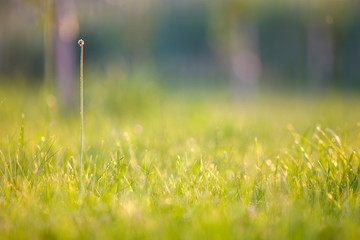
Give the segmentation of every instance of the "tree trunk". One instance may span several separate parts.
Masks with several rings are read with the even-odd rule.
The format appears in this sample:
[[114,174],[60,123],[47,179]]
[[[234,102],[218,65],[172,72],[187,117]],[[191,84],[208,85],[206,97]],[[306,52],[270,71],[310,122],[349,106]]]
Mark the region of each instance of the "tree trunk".
[[230,45],[231,47],[230,51],[232,78],[231,77],[232,84],[233,94],[235,98],[239,98],[252,96],[258,85],[259,80],[261,72],[261,62],[259,56],[258,50],[257,31],[255,24],[250,20],[245,20],[236,18],[236,20],[232,22],[230,41],[231,41]]
[[46,92],[52,92],[53,88],[53,41],[52,34],[54,25],[53,10],[53,0],[46,0],[44,3],[43,33],[44,49],[44,87]]
[[74,90],[75,66],[75,48],[77,45],[76,37],[78,33],[78,22],[74,10],[74,6],[72,0],[54,0],[54,7],[55,23],[54,32],[54,43],[55,77],[59,92],[59,96],[62,107],[67,109],[73,106],[75,89]]
[[322,25],[317,24],[313,24],[308,27],[307,48],[307,52],[308,58],[307,62],[308,66],[308,74],[310,82],[310,88],[315,89],[323,87],[327,87],[331,81],[333,71],[334,55],[334,39],[333,32],[330,25],[326,24]]

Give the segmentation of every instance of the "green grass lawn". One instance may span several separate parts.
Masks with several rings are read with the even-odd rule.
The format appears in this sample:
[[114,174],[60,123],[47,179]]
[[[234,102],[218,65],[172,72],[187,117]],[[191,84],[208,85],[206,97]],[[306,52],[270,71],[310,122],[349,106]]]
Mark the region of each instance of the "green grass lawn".
[[55,96],[42,94],[39,89],[26,86],[4,86],[0,88],[0,239],[360,239],[359,157],[360,131],[360,98],[354,94],[327,93],[322,95],[279,92],[260,92],[250,100],[234,102],[225,90],[166,90],[157,84],[137,81],[118,81],[91,79],[85,82],[84,157],[83,193],[79,193],[79,160],[80,118],[77,105],[74,111],[63,112]]

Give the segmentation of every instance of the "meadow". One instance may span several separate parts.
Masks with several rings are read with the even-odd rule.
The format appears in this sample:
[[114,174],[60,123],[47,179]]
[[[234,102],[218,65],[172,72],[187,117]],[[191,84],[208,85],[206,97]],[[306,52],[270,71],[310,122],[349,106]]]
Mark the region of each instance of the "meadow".
[[80,117],[78,111],[62,111],[57,97],[42,92],[41,88],[22,84],[2,84],[0,91],[0,239],[360,239],[360,208],[359,187],[360,99],[356,93],[333,92],[311,93],[260,90],[250,99],[234,101],[227,89],[169,89],[156,82],[136,79],[88,76],[85,80],[83,190],[79,191],[79,161]]

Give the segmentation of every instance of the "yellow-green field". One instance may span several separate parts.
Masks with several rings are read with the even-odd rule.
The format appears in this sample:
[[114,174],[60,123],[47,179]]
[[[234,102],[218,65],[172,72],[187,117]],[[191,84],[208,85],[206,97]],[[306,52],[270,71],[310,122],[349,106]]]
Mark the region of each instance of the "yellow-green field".
[[168,90],[155,83],[132,80],[105,80],[96,78],[85,82],[84,149],[83,191],[79,192],[79,160],[80,118],[78,111],[63,111],[57,98],[35,87],[23,86],[12,87],[4,84],[0,88],[0,239],[360,239],[359,157],[360,131],[360,97],[350,93],[305,94],[261,91],[250,99],[234,102],[228,92],[220,90]]

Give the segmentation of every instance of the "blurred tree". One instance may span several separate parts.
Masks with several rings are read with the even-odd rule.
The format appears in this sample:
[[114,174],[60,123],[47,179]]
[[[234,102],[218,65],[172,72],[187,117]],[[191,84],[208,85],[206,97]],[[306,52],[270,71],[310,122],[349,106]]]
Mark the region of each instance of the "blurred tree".
[[43,12],[43,31],[44,53],[44,86],[46,91],[52,92],[53,90],[53,35],[54,21],[53,16],[54,18],[53,9],[54,5],[53,4],[53,0],[46,0],[44,1]]
[[215,14],[213,20],[216,40],[217,44],[217,48],[228,56],[231,68],[231,83],[234,97],[251,96],[257,87],[261,73],[261,61],[259,56],[258,31],[256,23],[254,19],[254,8],[257,6],[253,2],[236,0],[227,0],[220,3],[214,3]]
[[342,7],[334,1],[329,1],[324,8],[324,3],[319,2],[317,3],[308,3],[306,10],[306,14],[304,17],[306,29],[307,63],[307,67],[309,86],[312,89],[318,89],[330,86],[333,79],[334,67],[336,55],[336,38],[334,30],[334,21],[340,21],[342,13]]
[[[136,72],[145,65],[157,66],[157,71],[167,64],[164,71],[172,77],[179,71],[197,79],[208,79],[201,73],[216,76],[216,68],[221,68],[221,73],[214,78],[224,79],[224,68],[228,69],[227,74],[231,75],[232,87],[235,96],[241,96],[257,88],[260,81],[269,83],[274,86],[307,86],[318,89],[328,86],[336,86],[359,87],[360,37],[360,18],[358,12],[360,1],[348,0],[343,1],[333,0],[299,1],[275,0],[180,0],[135,0],[131,1],[115,0],[42,0],[16,0],[12,1],[0,0],[0,66],[2,74],[24,76],[32,81],[38,81],[44,73],[44,84],[48,87],[54,79],[64,105],[70,105],[73,98],[76,43],[75,37],[78,29],[77,13],[82,20],[82,32],[86,35],[88,44],[93,46],[86,51],[86,56],[98,69],[105,71],[111,65]],[[82,5],[75,14],[74,4]],[[195,77],[197,69],[205,69]],[[43,20],[40,25],[38,19],[41,14]],[[213,44],[211,50],[208,46],[210,41]],[[210,5],[213,14],[209,14]]]
[[150,50],[153,38],[156,33],[153,27],[158,26],[160,17],[159,4],[159,0],[132,0],[122,6],[125,18],[123,19],[124,23],[122,29],[122,36],[125,49],[127,49],[128,57],[129,62],[130,60],[130,66],[132,66],[132,72],[136,72],[135,67],[142,67],[149,58]]
[[78,34],[79,27],[75,11],[75,7],[72,0],[54,0],[54,32],[53,30],[54,46],[55,74],[55,78],[57,82],[62,106],[69,109],[74,103],[74,89],[75,65],[75,57],[76,37]]
[[43,63],[44,88],[47,93],[52,92],[53,83],[53,79],[55,79],[59,94],[61,104],[65,108],[71,107],[74,100],[74,86],[75,54],[76,38],[79,28],[76,15],[74,3],[70,0],[44,0],[42,3],[34,0],[24,0],[22,1],[36,7],[39,11],[42,20],[43,40],[43,53],[44,65]]
[[308,26],[307,39],[307,63],[308,73],[311,88],[316,88],[328,86],[330,85],[333,70],[334,56],[334,37],[333,32],[329,24],[325,23],[313,23]]
[[[7,7],[7,2],[3,0],[0,0],[0,23],[2,23],[6,21],[6,16],[5,11],[7,11],[8,5]],[[4,55],[3,46],[3,38],[0,37],[0,71],[2,71],[3,63],[3,53]],[[4,35],[5,33],[3,24],[0,24],[0,36]]]

